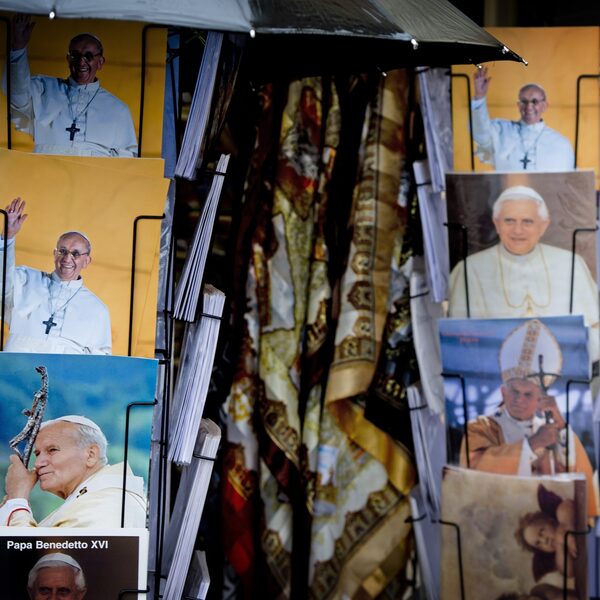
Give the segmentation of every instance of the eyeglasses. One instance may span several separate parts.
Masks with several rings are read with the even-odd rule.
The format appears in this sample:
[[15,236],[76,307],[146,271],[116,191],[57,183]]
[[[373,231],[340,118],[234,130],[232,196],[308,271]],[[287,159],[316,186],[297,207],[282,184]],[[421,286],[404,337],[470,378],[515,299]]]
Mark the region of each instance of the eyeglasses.
[[70,255],[74,260],[78,260],[81,256],[89,255],[89,252],[80,253],[78,250],[70,251],[65,248],[58,248],[54,250],[62,257],[66,257]]
[[102,52],[94,53],[90,51],[84,52],[85,53],[80,53],[76,51],[72,51],[67,54],[68,59],[72,62],[79,63],[82,58],[84,59],[86,63],[90,63],[93,59],[102,54]]
[[546,101],[544,100],[546,99],[539,99],[535,98],[530,100],[524,99],[519,99],[519,104],[525,107],[526,107],[530,104],[535,107],[539,104]]

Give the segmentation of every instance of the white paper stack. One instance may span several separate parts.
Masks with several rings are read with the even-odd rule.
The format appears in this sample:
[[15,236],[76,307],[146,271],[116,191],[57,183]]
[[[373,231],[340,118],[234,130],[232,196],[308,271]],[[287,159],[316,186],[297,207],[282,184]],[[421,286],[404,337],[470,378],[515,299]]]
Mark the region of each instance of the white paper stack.
[[193,555],[184,591],[184,599],[205,600],[210,583],[210,577],[206,560],[206,556],[205,552],[201,550],[196,550]]
[[442,414],[437,414],[430,410],[422,397],[420,385],[416,384],[407,387],[407,398],[409,406],[416,462],[422,496],[428,516],[432,519],[439,519],[441,507],[441,487],[442,471],[447,459],[445,427]]
[[211,238],[224,179],[224,174],[227,169],[230,155],[221,155],[217,165],[217,172],[213,178],[212,184],[196,227],[191,246],[186,257],[181,276],[175,291],[174,318],[190,322],[195,320],[207,255],[210,247]]
[[410,277],[410,307],[414,346],[419,367],[420,381],[424,398],[429,407],[436,413],[442,413],[445,409],[444,381],[441,374],[442,370],[441,353],[438,320],[444,317],[442,304],[434,302],[428,286],[424,265],[423,257],[414,255]]
[[182,347],[179,370],[173,396],[174,401],[172,411],[168,455],[169,460],[179,465],[190,465],[198,431],[203,412],[210,381],[225,298],[222,292],[207,284],[204,291],[204,312],[198,322],[187,324]]
[[196,539],[213,467],[221,436],[220,428],[209,419],[203,419],[198,433],[193,460],[183,471],[170,522],[165,534],[163,554],[162,572],[167,574],[163,595],[163,600],[181,600]]
[[420,91],[419,95],[421,111],[423,118],[427,152],[431,171],[431,181],[434,192],[439,193],[445,190],[445,174],[453,169],[453,144],[450,84],[450,72],[448,68],[424,68],[418,72]]
[[202,159],[202,147],[210,115],[223,38],[223,33],[213,31],[209,31],[207,37],[194,93],[178,159],[175,170],[175,174],[190,180],[194,179],[196,170],[200,166]]
[[429,288],[434,302],[441,302],[448,298],[449,259],[448,248],[448,233],[444,223],[447,218],[446,203],[442,195],[433,191],[430,179],[429,166],[427,161],[415,161],[413,168],[417,185],[418,200],[423,232],[424,250]]
[[425,508],[425,503],[422,497],[421,485],[417,484],[409,493],[409,503],[411,508],[418,560],[418,567],[420,571],[420,583],[419,587],[421,594],[417,597],[429,600],[440,600],[440,571],[439,567],[441,558],[440,536],[441,532],[439,522],[428,517]]

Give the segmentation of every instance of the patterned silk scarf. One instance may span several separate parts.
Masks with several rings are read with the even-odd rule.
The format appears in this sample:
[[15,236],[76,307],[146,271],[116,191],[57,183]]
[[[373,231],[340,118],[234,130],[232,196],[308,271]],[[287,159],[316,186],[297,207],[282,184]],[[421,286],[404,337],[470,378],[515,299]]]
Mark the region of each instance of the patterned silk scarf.
[[411,458],[402,445],[365,418],[361,395],[368,391],[375,375],[387,314],[393,251],[402,241],[407,218],[398,203],[405,152],[408,76],[402,70],[376,80],[364,77],[333,83],[326,79],[306,79],[292,83],[283,102],[275,86],[262,89],[262,113],[247,181],[236,255],[238,264],[232,325],[241,338],[235,374],[226,404],[227,424],[222,492],[225,553],[243,585],[244,597],[293,598],[375,597],[402,573],[411,547],[406,496],[414,480]]

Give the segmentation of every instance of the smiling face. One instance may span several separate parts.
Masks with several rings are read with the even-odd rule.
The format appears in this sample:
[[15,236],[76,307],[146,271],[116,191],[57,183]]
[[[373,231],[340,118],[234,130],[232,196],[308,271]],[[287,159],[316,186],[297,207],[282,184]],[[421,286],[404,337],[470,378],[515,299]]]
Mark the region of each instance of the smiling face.
[[541,397],[541,392],[540,387],[533,382],[525,379],[515,379],[508,382],[501,387],[502,398],[510,416],[517,420],[528,420],[533,417],[538,407]]
[[65,422],[56,422],[43,427],[36,438],[34,452],[36,457],[35,464],[35,469],[38,475],[40,488],[44,491],[50,492],[64,499],[70,495],[80,483],[81,483],[100,467],[98,446],[94,445],[79,447],[79,436],[76,424]]
[[527,544],[531,547],[546,553],[552,553],[556,552],[556,542],[555,538],[556,532],[556,525],[549,520],[551,519],[540,518],[529,524],[523,531],[523,537]]
[[518,255],[525,255],[533,250],[549,226],[550,220],[542,220],[539,214],[538,207],[535,201],[526,199],[508,200],[503,203],[498,215],[493,221],[498,235],[503,245],[510,253]]
[[71,44],[67,57],[67,61],[71,77],[77,84],[82,85],[88,84],[95,81],[97,71],[101,70],[105,60],[97,41],[90,37],[84,37]]
[[32,600],[80,600],[84,598],[86,590],[78,591],[75,581],[75,574],[72,568],[68,566],[61,567],[60,566],[41,568],[37,575],[36,582],[30,593]]
[[534,86],[521,89],[517,105],[523,122],[530,125],[540,122],[545,111],[548,105],[543,90]]
[[89,253],[89,246],[85,238],[75,233],[71,233],[60,237],[54,252],[54,259],[55,271],[59,278],[64,281],[72,281],[79,278],[81,270],[87,267],[91,260]]

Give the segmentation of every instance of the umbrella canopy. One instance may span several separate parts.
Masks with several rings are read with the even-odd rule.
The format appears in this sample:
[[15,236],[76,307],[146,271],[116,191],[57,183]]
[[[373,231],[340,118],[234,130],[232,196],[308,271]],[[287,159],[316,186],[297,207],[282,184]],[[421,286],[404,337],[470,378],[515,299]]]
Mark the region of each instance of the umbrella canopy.
[[86,0],[0,0],[0,9],[42,14],[53,14],[58,18],[98,18],[127,20],[249,34],[248,49],[261,71],[310,74],[345,71],[360,71],[375,67],[383,70],[410,65],[436,66],[502,60],[524,60],[481,28],[446,0],[103,0],[97,3]]

